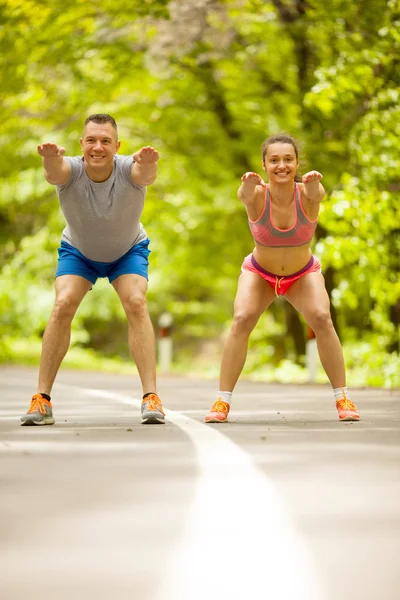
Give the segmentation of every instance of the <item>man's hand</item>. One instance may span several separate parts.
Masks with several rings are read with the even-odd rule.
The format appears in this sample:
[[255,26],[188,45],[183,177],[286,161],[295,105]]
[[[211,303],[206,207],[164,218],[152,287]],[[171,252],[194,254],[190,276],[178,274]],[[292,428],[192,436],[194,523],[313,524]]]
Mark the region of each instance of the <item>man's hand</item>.
[[159,154],[157,150],[150,146],[144,146],[140,150],[133,154],[134,161],[140,165],[151,165],[158,162],[159,158]]
[[131,156],[134,161],[132,169],[132,180],[139,185],[151,185],[156,179],[159,154],[157,150],[150,146],[145,146]]
[[62,157],[65,152],[65,148],[60,146],[54,143],[45,143],[37,146],[37,150],[39,155],[45,158],[53,158]]
[[42,158],[43,167],[46,180],[51,184],[56,185],[63,185],[69,180],[71,173],[71,169],[70,165],[63,157],[65,152],[65,148],[54,143],[45,143],[37,146],[38,153]]

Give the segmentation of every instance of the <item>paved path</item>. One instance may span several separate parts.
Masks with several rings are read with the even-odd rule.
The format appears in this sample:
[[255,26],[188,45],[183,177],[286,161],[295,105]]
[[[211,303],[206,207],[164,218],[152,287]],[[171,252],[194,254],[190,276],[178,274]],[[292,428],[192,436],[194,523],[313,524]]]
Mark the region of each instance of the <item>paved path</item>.
[[359,423],[338,423],[330,389],[325,386],[290,386],[240,382],[235,393],[230,424],[206,426],[201,422],[214,397],[215,383],[190,379],[160,378],[159,390],[169,414],[166,426],[140,426],[140,388],[137,377],[61,371],[53,393],[55,427],[19,427],[19,416],[25,412],[35,387],[36,369],[0,368],[0,544],[1,562],[0,597],[5,600],[137,600],[258,600],[398,600],[400,596],[400,391],[356,390],[351,394],[363,417]]

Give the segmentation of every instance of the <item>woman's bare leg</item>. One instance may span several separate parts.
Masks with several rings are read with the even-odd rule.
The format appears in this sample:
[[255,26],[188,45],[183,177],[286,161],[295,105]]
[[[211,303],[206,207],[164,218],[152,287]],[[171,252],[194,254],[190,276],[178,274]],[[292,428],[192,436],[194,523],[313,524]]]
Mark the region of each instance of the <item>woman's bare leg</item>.
[[258,274],[248,271],[243,271],[239,277],[238,288],[234,303],[234,316],[232,325],[225,343],[221,362],[220,381],[220,390],[227,391],[232,391],[235,386],[244,366],[247,354],[249,337],[261,315],[275,299],[275,293],[268,283]]

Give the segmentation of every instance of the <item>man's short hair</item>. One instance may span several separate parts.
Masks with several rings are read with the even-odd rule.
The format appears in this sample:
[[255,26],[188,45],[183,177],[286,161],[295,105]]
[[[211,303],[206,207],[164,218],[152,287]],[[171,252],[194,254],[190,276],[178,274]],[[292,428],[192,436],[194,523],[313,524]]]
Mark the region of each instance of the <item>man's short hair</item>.
[[107,114],[94,114],[87,117],[84,124],[86,126],[89,122],[93,122],[99,124],[110,123],[113,127],[115,130],[117,134],[117,139],[118,137],[118,132],[117,125],[115,120],[111,115]]

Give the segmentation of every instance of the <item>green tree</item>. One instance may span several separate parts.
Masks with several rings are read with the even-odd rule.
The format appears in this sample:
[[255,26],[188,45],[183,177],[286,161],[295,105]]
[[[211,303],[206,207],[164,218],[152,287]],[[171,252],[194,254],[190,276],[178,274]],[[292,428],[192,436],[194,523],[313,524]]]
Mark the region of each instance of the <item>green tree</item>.
[[[198,346],[203,338],[218,338],[231,317],[232,303],[241,259],[253,249],[244,209],[235,196],[242,172],[261,169],[260,143],[271,133],[286,129],[303,141],[302,167],[321,170],[329,197],[322,209],[316,248],[322,260],[334,311],[350,364],[365,363],[366,382],[393,385],[398,357],[399,330],[398,223],[398,180],[399,12],[397,2],[335,0],[328,5],[320,0],[227,1],[133,2],[128,8],[120,1],[98,3],[81,1],[68,8],[60,2],[4,0],[0,4],[0,78],[3,121],[0,143],[3,159],[0,168],[0,305],[2,309],[3,356],[11,357],[15,341],[22,337],[39,341],[50,310],[57,244],[63,224],[53,188],[44,182],[36,145],[50,138],[65,146],[69,155],[79,153],[78,133],[88,112],[111,112],[119,123],[122,153],[130,153],[144,144],[156,145],[161,154],[159,180],[149,189],[143,221],[153,242],[149,301],[153,318],[168,308],[176,317],[175,336],[182,350]],[[301,362],[305,344],[304,325],[288,305],[277,303],[262,319],[252,338],[248,369],[256,369],[266,362],[278,364],[285,356]],[[97,285],[83,304],[74,323],[74,343],[123,354],[126,341],[120,342],[124,319],[113,290]],[[117,334],[110,339],[110,318]]]

